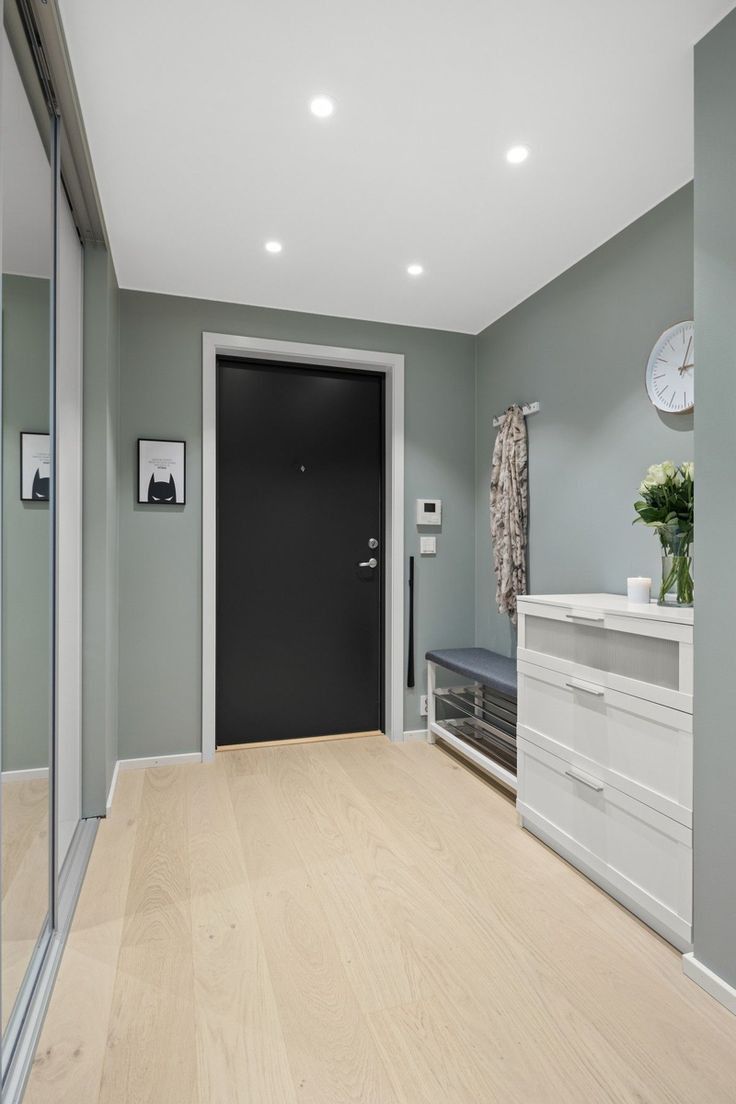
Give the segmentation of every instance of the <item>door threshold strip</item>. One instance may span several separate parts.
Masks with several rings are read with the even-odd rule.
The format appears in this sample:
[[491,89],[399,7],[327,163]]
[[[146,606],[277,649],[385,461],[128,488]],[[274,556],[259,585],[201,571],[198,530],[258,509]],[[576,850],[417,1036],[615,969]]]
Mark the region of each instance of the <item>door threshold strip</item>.
[[325,735],[281,740],[263,741],[257,741],[246,743],[227,745],[221,745],[216,748],[217,752],[222,752],[258,748],[279,747],[293,745],[301,745],[332,741],[375,737],[386,739],[384,733],[378,730],[356,732]]

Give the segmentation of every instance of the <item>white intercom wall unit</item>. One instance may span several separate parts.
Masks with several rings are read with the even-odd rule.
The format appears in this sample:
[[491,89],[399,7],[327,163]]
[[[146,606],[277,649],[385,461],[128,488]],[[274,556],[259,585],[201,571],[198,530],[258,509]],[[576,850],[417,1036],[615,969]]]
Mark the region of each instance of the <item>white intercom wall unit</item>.
[[421,498],[416,501],[416,521],[417,525],[441,525],[441,517],[442,503],[440,499]]

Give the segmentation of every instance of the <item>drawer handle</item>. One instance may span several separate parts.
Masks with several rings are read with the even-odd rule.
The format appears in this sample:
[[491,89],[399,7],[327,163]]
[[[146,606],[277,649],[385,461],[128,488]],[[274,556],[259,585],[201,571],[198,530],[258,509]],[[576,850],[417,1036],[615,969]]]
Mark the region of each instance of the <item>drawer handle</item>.
[[602,784],[593,779],[590,779],[578,773],[575,770],[572,769],[564,771],[565,775],[573,780],[581,783],[596,792],[603,792],[604,788]]
[[565,617],[570,620],[577,621],[600,623],[604,621],[604,615],[594,616],[572,613],[566,613]]
[[572,681],[567,683],[564,685],[572,690],[579,691],[598,697],[604,697],[604,689],[586,685]]

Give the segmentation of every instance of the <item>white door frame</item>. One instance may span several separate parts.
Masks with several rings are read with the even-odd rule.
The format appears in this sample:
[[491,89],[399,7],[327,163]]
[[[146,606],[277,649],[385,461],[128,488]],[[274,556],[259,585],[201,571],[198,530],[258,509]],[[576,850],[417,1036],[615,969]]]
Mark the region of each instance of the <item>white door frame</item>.
[[216,675],[216,519],[217,467],[216,459],[217,359],[220,355],[247,357],[280,363],[293,363],[307,368],[333,367],[382,373],[386,376],[385,401],[386,448],[385,465],[387,494],[386,503],[384,562],[385,568],[385,728],[390,740],[403,740],[404,580],[403,550],[404,546],[404,355],[224,334],[203,332],[202,361],[203,404],[202,441],[202,757],[205,762],[215,755]]

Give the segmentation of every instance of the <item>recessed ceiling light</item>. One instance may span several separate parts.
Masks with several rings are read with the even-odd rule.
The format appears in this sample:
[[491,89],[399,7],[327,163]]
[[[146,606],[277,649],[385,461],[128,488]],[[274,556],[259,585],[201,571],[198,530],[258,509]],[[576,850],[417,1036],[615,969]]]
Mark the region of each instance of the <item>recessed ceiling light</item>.
[[407,266],[407,273],[411,276],[418,276],[422,274],[424,270],[422,265],[418,263],[412,263]]
[[312,114],[319,118],[327,118],[333,114],[335,107],[334,101],[329,97],[325,95],[317,95],[310,101],[310,110]]
[[517,145],[512,147],[507,151],[506,158],[509,163],[514,164],[519,164],[523,162],[528,158],[530,151],[526,145]]
[[279,241],[272,240],[265,242],[265,247],[266,251],[273,254],[279,254],[282,250],[282,245]]

